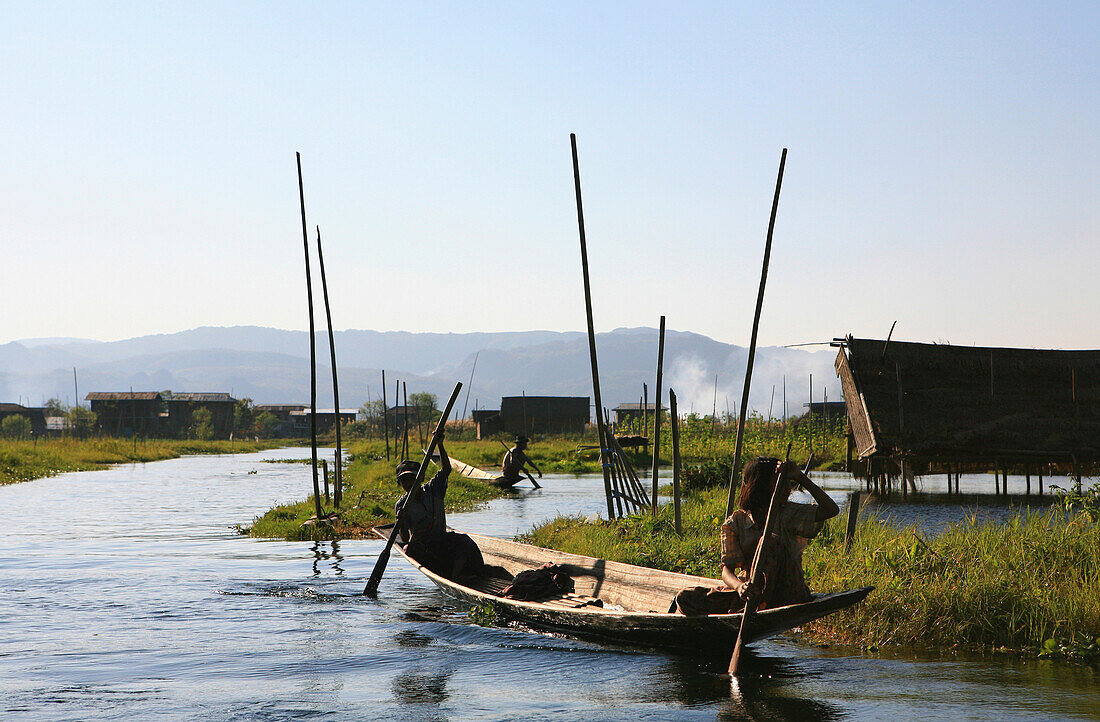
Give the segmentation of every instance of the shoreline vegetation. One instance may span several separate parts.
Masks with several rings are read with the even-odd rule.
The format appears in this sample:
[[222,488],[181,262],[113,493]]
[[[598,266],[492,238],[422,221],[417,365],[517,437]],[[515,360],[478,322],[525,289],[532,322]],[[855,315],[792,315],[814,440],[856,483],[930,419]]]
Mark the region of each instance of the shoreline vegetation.
[[166,460],[194,454],[229,454],[246,453],[288,446],[298,442],[284,439],[254,440],[171,440],[159,439],[135,440],[122,438],[49,438],[36,440],[0,440],[0,485],[19,483],[70,472],[98,470],[119,464]]
[[[874,518],[861,518],[851,550],[844,549],[845,515],[831,519],[804,552],[804,567],[809,585],[816,592],[830,592],[875,585],[875,591],[860,604],[811,623],[801,630],[805,639],[818,645],[841,644],[872,650],[885,646],[910,646],[1084,659],[1100,657],[1100,527],[1086,515],[1055,507],[1043,512],[1022,511],[1016,518],[999,522],[966,519],[931,537],[912,527],[898,527]],[[541,523],[518,540],[558,550],[718,579],[720,559],[718,529],[725,507],[726,489],[716,488],[688,493],[683,504],[683,536],[673,533],[671,509],[663,505],[655,518],[646,514],[612,522],[564,516]]]
[[[366,426],[349,425],[346,430],[348,463],[344,471],[343,509],[337,510],[324,503],[326,523],[310,522],[316,516],[312,494],[305,495],[299,501],[274,507],[248,525],[238,525],[239,532],[257,538],[297,541],[319,541],[369,537],[374,526],[393,522],[393,507],[400,494],[393,477],[397,456],[386,462],[384,441],[376,438],[364,439],[358,431]],[[846,440],[843,424],[793,420],[785,424],[754,417],[746,424],[745,453],[749,455],[781,455],[790,441],[796,454],[807,456],[813,444],[816,470],[843,467]],[[685,489],[726,485],[732,463],[735,422],[729,418],[713,419],[692,414],[682,420],[681,441]],[[577,434],[536,438],[526,453],[544,473],[592,474],[601,472],[594,435]],[[512,438],[506,435],[480,440],[474,439],[474,427],[469,421],[448,423],[447,450],[452,457],[485,470],[497,470]],[[447,513],[475,510],[490,500],[514,494],[452,472],[447,495]],[[626,449],[626,454],[634,468],[643,471],[651,467],[651,451]],[[661,465],[669,465],[672,457],[670,435],[662,437]],[[619,435],[638,434],[643,424],[627,422],[618,428]],[[421,457],[419,439],[410,437],[410,453],[416,461]],[[438,467],[432,464],[426,476],[428,480]],[[665,478],[670,478],[671,470],[664,470]]]

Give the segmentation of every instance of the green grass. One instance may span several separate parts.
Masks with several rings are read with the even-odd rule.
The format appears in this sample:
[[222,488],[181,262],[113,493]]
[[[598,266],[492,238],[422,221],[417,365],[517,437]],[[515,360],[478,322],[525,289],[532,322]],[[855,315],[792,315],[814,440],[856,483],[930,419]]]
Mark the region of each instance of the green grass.
[[[807,549],[803,558],[808,582],[814,591],[829,592],[865,586],[877,587],[865,602],[807,625],[803,632],[816,641],[830,641],[869,647],[904,645],[949,648],[1009,650],[1033,654],[1096,655],[1100,639],[1100,527],[1083,515],[1068,515],[1056,509],[1040,514],[1025,513],[1006,523],[966,521],[925,539],[913,527],[898,528],[874,519],[861,519],[851,551],[843,547],[844,515],[831,520]],[[535,527],[520,540],[549,548],[662,569],[718,578],[720,566],[718,528],[725,503],[725,489],[710,489],[691,494],[684,500],[683,537],[673,534],[670,508],[664,505],[656,517],[633,517],[613,522],[562,516]]]
[[[342,508],[336,511],[332,504],[323,505],[325,514],[333,514],[329,524],[305,524],[316,515],[312,493],[299,502],[275,507],[256,519],[251,526],[239,530],[253,537],[292,540],[324,540],[368,537],[375,525],[392,522],[394,504],[402,493],[394,479],[395,460],[385,461],[385,447],[382,441],[361,441],[352,443],[347,452],[351,459],[343,474],[344,487]],[[511,493],[475,480],[470,480],[452,472],[446,497],[448,512],[469,511],[490,500]],[[304,492],[312,484],[308,470],[302,474]],[[429,477],[439,468],[432,464],[428,472]],[[447,446],[449,453],[457,457],[456,451]]]
[[17,483],[68,472],[102,469],[115,464],[164,460],[190,454],[217,454],[244,453],[288,445],[285,440],[258,441],[138,440],[102,438],[86,439],[59,438],[34,441],[0,440],[0,484]]

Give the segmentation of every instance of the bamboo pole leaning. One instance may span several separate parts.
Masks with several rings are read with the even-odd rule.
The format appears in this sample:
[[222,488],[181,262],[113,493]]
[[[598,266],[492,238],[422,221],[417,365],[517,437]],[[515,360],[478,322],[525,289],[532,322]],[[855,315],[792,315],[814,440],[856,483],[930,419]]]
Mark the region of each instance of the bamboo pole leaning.
[[336,508],[340,508],[342,496],[342,452],[341,429],[341,409],[339,399],[339,389],[333,327],[327,285],[319,225],[317,231],[317,249],[327,324],[330,354],[335,414],[334,422],[335,426],[335,455],[333,479],[333,502]]
[[614,518],[613,493],[611,482],[611,462],[607,457],[609,447],[607,443],[607,432],[604,420],[600,388],[591,296],[591,292],[583,209],[576,135],[571,133],[570,136],[581,258],[591,368],[601,466],[603,473],[608,519]]
[[663,363],[665,332],[665,318],[663,314],[660,318],[659,331],[659,341],[657,365],[655,395],[655,409],[653,434],[652,479],[651,511],[655,516],[657,512],[659,477],[660,436],[661,424],[661,393],[663,369]]
[[311,465],[316,517],[319,521],[323,516],[320,498],[320,492],[317,469],[316,393],[316,366],[315,329],[310,265],[309,260],[309,245],[304,198],[304,188],[300,157],[300,153],[296,153],[304,250],[309,323],[310,365],[311,389],[310,421],[311,433]]
[[747,416],[751,377],[755,355],[757,338],[770,258],[773,234],[787,152],[785,147],[782,151],[768,229],[749,349],[745,381],[743,387],[735,446],[734,460],[730,476],[725,517],[733,513],[736,483],[743,445],[745,420]]
[[391,461],[389,438],[388,407],[386,395],[386,387],[385,372],[383,368],[381,372],[382,378],[382,396],[383,404],[382,415],[386,452],[386,457],[387,461]]

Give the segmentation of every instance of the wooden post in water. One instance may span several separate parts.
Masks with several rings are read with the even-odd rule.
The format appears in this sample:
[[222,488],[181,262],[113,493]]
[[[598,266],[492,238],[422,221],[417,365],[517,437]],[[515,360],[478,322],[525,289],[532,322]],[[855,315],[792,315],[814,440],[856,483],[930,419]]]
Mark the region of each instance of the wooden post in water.
[[730,477],[725,518],[733,513],[737,474],[739,469],[743,444],[745,419],[747,414],[751,377],[756,348],[756,343],[771,251],[772,240],[787,152],[785,147],[782,152],[767,235],[759,287],[750,342],[745,381],[743,388],[735,446],[735,455]]
[[391,461],[389,438],[388,407],[386,393],[386,388],[385,371],[382,369],[382,390],[383,410],[382,418],[384,429],[384,434],[386,450],[386,455],[387,461]]
[[647,384],[643,381],[642,411],[643,413],[643,423],[641,427],[640,435],[644,435],[648,427],[648,389]]
[[321,459],[322,468],[322,472],[324,496],[326,505],[330,502],[329,481],[329,472],[327,460]]
[[1041,465],[1038,471],[1038,476],[1037,480],[1038,484],[1038,495],[1041,496],[1043,495],[1043,476],[1042,469]]
[[679,440],[679,426],[676,396],[674,390],[670,388],[670,421],[672,438],[673,460],[673,494],[674,516],[674,527],[677,534],[682,534],[681,521],[681,462]]
[[849,498],[847,521],[844,544],[846,550],[850,549],[852,545],[856,528],[860,504],[860,493],[858,490],[850,493]]
[[578,158],[575,134],[570,133],[573,166],[584,291],[594,399],[597,421],[598,442],[600,446],[600,458],[603,473],[608,519],[614,518],[609,462],[606,457],[608,449],[599,380],[596,346],[591,297],[589,273]]
[[659,340],[655,394],[655,410],[653,432],[652,480],[651,510],[654,515],[657,513],[658,499],[659,471],[661,416],[660,410],[661,402],[661,393],[663,377],[663,358],[665,334],[665,317],[663,314],[660,318],[659,331]]
[[[319,266],[321,277],[328,332],[335,411],[335,453],[333,483],[333,502],[338,510],[341,503],[342,467],[341,416],[337,367],[334,339],[334,331],[332,323],[325,268],[319,226],[317,226],[317,247]],[[326,493],[326,504],[329,499]]]
[[315,514],[319,521],[323,516],[317,470],[316,392],[316,366],[315,333],[309,253],[308,233],[304,200],[304,187],[300,159],[300,153],[296,153],[300,198],[300,202],[306,277],[309,325],[309,329],[311,392],[311,411],[310,416],[311,438],[312,477],[315,503]]
[[1025,496],[1031,496],[1031,483],[1030,466],[1025,464]]

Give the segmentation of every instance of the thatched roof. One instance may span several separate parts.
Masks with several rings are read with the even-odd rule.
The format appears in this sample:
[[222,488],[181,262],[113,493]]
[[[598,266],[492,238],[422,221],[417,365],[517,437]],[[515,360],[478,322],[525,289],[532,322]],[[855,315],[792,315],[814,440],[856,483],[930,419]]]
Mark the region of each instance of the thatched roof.
[[848,338],[836,359],[836,369],[844,390],[848,413],[859,457],[901,455],[944,461],[1100,462],[1100,351],[1074,351],[971,347]]

